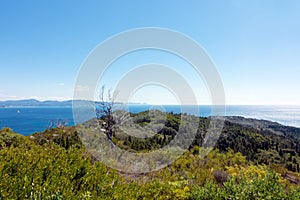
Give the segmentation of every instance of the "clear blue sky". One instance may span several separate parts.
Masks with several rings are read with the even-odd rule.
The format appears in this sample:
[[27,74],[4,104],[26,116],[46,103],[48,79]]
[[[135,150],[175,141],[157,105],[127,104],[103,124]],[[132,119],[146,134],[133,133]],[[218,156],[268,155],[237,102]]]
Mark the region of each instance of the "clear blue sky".
[[[48,99],[71,99],[73,95],[73,89],[76,77],[81,64],[92,49],[101,42],[113,35],[129,29],[145,27],[159,27],[173,29],[189,36],[198,42],[207,52],[214,62],[222,78],[228,104],[300,104],[300,1],[259,0],[251,1],[234,0],[214,1],[165,1],[134,1],[130,0],[124,1],[61,1],[55,0],[51,1],[29,0],[25,1],[9,0],[1,0],[0,8],[0,100],[13,99],[35,98],[43,100]],[[143,91],[138,91],[132,101],[142,101],[150,103],[157,103],[149,94],[155,90],[147,88]],[[201,103],[209,102],[205,96],[200,94],[202,90],[196,81],[191,83],[196,92]],[[161,98],[160,103],[170,103],[167,96]],[[155,57],[155,53],[150,53],[151,60],[154,56],[159,62],[160,56]],[[138,61],[149,61],[141,56]],[[181,68],[177,61],[174,68]],[[175,63],[176,58],[168,64]]]

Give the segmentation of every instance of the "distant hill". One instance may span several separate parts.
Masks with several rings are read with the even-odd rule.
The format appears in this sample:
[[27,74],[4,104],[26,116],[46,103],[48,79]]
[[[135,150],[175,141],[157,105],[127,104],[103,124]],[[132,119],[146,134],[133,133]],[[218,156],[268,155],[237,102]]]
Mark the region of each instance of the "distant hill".
[[[49,100],[45,101],[41,101],[34,99],[27,99],[25,100],[14,100],[0,101],[0,107],[26,107],[39,106],[43,106],[64,107],[69,106],[71,107],[73,103],[73,100],[61,101]],[[76,103],[85,102],[85,103],[88,101],[82,100],[75,100]]]
[[248,118],[237,116],[229,116],[225,118],[227,119],[226,120],[232,123],[243,125],[245,127],[251,127],[257,130],[262,131],[268,131],[275,134],[282,136],[287,136],[300,138],[300,128],[298,128],[290,126],[286,126],[279,123],[266,120],[258,119]]
[[[71,100],[61,101],[51,100],[41,101],[34,99],[27,99],[23,100],[14,100],[0,101],[0,107],[34,107],[38,106],[53,107],[70,107],[74,104],[72,103],[76,103],[77,107],[79,105],[86,105],[91,103],[91,104],[95,103],[94,101],[82,100]],[[145,103],[130,103],[128,104],[135,105],[145,105]],[[117,102],[114,103],[117,104],[121,104],[123,103]]]

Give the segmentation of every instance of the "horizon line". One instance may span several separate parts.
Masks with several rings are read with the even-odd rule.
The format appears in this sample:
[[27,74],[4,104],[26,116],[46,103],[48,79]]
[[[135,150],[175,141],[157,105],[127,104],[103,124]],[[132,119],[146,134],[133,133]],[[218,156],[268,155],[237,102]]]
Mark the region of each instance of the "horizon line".
[[[238,103],[234,104],[232,103],[218,104],[201,103],[199,104],[172,104],[168,103],[164,104],[153,104],[145,102],[115,102],[115,104],[137,104],[155,106],[165,105],[172,106],[182,106],[180,105],[191,106],[300,106],[300,104],[264,104],[260,103],[258,104],[242,103]],[[33,98],[23,98],[21,99],[14,99],[0,100],[0,102],[13,101],[19,101],[32,100],[41,102],[54,101],[58,102],[77,101],[89,101],[100,102],[96,100],[79,99],[75,99],[57,100],[52,99],[46,100],[41,100]]]

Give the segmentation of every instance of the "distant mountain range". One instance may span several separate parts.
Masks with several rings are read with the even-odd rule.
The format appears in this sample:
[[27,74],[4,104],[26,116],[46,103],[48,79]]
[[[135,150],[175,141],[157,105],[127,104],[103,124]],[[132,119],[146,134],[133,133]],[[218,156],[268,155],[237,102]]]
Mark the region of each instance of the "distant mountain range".
[[[36,106],[72,106],[73,100],[61,101],[49,100],[45,101],[41,101],[34,99],[27,99],[25,100],[14,100],[0,101],[0,107],[24,107],[29,106],[27,107]],[[86,102],[83,100],[75,100],[77,101]]]
[[[94,103],[93,101],[83,100],[75,100],[59,101],[51,100],[41,101],[34,99],[27,99],[25,100],[14,100],[0,101],[0,107],[34,107],[38,106],[55,107],[66,107],[70,106],[71,107],[73,103],[76,103],[76,105],[80,105],[81,104],[86,105],[86,103]],[[132,104],[139,104],[137,103],[129,103]],[[116,104],[119,102],[115,102]]]

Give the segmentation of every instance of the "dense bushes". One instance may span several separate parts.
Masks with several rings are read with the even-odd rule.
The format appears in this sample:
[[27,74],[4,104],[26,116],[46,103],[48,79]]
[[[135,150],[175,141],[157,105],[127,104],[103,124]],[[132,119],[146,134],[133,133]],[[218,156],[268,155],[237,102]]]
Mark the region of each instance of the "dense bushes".
[[290,187],[288,193],[286,188],[283,183],[285,181],[281,179],[279,175],[272,171],[260,171],[259,174],[261,173],[265,174],[262,176],[258,176],[249,169],[251,171],[245,172],[251,174],[251,178],[240,177],[233,175],[220,187],[216,183],[210,182],[206,183],[203,187],[195,186],[191,189],[191,191],[189,199],[194,200],[200,200],[223,199],[241,199],[245,200],[260,199],[270,199],[274,200],[289,199],[295,199],[295,200],[300,198],[300,192],[299,188]]
[[[145,174],[125,174],[112,169],[97,161],[90,153],[86,151],[80,140],[78,133],[74,127],[63,127],[51,129],[27,137],[14,133],[8,128],[0,130],[0,200],[5,199],[300,199],[299,174],[290,172],[288,170],[298,171],[299,153],[295,147],[298,143],[298,139],[275,135],[257,130],[230,123],[226,124],[222,135],[217,145],[220,149],[205,149],[198,146],[203,138],[203,130],[208,124],[208,119],[202,118],[199,125],[199,130],[192,147],[173,163],[160,170]],[[149,151],[160,148],[168,143],[172,138],[180,123],[179,115],[168,114],[164,126],[160,132],[152,137],[139,139],[132,136],[127,136],[123,133],[116,133],[113,138],[116,144],[132,152]],[[141,128],[147,127],[149,119],[144,112],[142,116],[134,115]]]
[[[114,170],[107,167],[99,162],[94,162],[85,150],[77,146],[73,146],[67,149],[52,142],[45,143],[41,145],[33,140],[19,135],[22,144],[15,146],[4,147],[0,152],[0,198],[5,199],[213,199],[241,199],[266,198],[282,198],[297,199],[300,194],[299,189],[295,188],[268,167],[251,165],[240,153],[235,153],[231,150],[226,153],[221,153],[216,150],[210,152],[206,157],[202,158],[205,150],[198,147],[193,148],[172,164],[161,170],[146,174],[121,174]],[[6,137],[10,137],[8,132]]]

